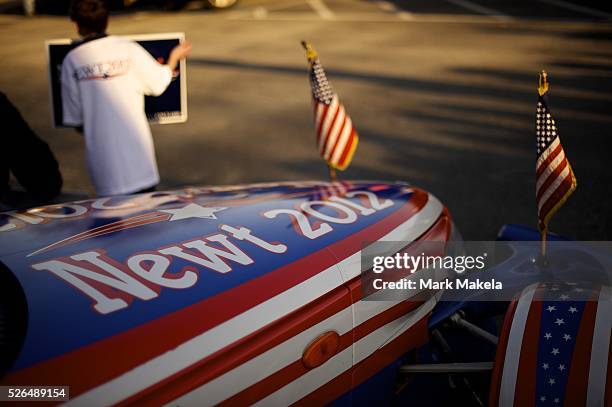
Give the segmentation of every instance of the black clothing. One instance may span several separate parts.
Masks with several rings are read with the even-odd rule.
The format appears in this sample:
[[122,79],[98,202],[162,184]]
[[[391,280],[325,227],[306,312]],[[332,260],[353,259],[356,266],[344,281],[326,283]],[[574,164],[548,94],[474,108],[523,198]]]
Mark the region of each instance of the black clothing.
[[17,109],[9,100],[4,93],[0,92],[0,118],[3,128],[0,139],[2,146],[0,158],[0,199],[9,191],[9,171],[13,173],[16,179],[33,198],[39,201],[47,201],[57,196],[60,192],[62,185],[62,179],[58,164],[48,145],[36,135],[25,121]]

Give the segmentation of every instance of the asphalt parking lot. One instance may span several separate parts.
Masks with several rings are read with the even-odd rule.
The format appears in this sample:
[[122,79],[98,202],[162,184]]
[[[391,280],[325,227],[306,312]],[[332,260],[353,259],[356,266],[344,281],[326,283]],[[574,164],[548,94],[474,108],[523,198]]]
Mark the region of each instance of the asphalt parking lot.
[[[434,192],[449,208],[466,239],[491,240],[503,222],[535,225],[534,180],[534,115],[538,70],[547,69],[551,79],[550,101],[564,147],[578,179],[578,189],[551,223],[551,230],[585,240],[612,240],[612,218],[607,199],[612,195],[612,169],[610,165],[612,110],[612,6],[602,10],[595,2],[567,2],[562,0],[518,1],[419,0],[414,1],[300,0],[242,0],[233,10],[209,11],[195,1],[176,11],[164,12],[153,4],[138,6],[113,16],[109,32],[116,34],[184,31],[195,47],[188,65],[189,119],[186,124],[153,126],[162,187],[326,178],[326,169],[315,151],[307,66],[300,40],[307,39],[317,48],[326,71],[362,138],[352,165],[340,178],[405,180]],[[72,130],[51,128],[44,46],[44,39],[74,37],[69,19],[58,15],[19,16],[8,6],[0,17],[0,57],[4,64],[0,87],[20,109],[35,131],[48,142],[59,159],[67,191],[92,193],[84,163],[82,138]]]

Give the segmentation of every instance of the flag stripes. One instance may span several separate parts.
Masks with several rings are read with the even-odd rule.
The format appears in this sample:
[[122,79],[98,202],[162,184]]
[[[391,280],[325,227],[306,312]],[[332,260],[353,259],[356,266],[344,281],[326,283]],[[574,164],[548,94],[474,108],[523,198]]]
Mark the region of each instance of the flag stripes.
[[540,95],[536,106],[536,149],[537,153],[536,170],[536,200],[538,211],[539,228],[543,231],[547,229],[547,223],[556,210],[560,207],[576,188],[576,180],[572,169],[561,144],[555,122],[550,113],[545,96]]
[[309,51],[310,73],[310,79],[314,108],[314,112],[317,146],[321,157],[326,160],[329,166],[338,169],[343,170],[347,168],[351,161],[358,142],[358,135],[354,128],[351,120],[339,99],[332,89],[318,58],[312,49],[307,47]]

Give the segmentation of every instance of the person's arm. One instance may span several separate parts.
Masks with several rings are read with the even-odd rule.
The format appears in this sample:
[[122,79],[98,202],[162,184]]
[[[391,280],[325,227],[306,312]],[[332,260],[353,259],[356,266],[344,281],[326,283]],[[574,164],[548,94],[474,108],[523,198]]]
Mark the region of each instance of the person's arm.
[[171,72],[175,70],[180,60],[187,57],[191,52],[192,46],[190,42],[186,41],[174,47],[171,52],[166,65],[170,68]]
[[166,64],[161,64],[154,59],[146,50],[136,43],[134,45],[134,55],[136,74],[142,86],[142,92],[146,95],[158,96],[163,93],[172,80],[173,72],[180,60],[188,55],[191,49],[191,45],[186,42],[178,45],[172,50]]

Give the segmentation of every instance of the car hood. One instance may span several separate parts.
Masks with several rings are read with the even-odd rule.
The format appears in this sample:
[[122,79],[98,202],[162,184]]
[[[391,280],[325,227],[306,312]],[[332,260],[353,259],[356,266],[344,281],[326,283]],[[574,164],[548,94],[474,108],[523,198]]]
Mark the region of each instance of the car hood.
[[[322,272],[334,269],[329,278],[307,292],[308,298],[321,296],[359,274],[359,261],[338,265],[343,259],[357,258],[363,243],[384,239],[391,231],[402,230],[393,235],[395,240],[415,239],[436,221],[444,209],[438,200],[426,192],[402,183],[354,181],[337,183],[301,182],[194,188],[140,195],[95,199],[0,214],[0,262],[16,276],[24,292],[28,310],[28,328],[22,351],[12,370],[25,371],[42,363],[120,336],[129,342],[130,332],[150,325],[152,334],[162,335],[160,321],[171,320],[188,335],[195,335],[224,323],[234,316],[307,281]],[[282,312],[288,315],[301,303],[296,303]]]

